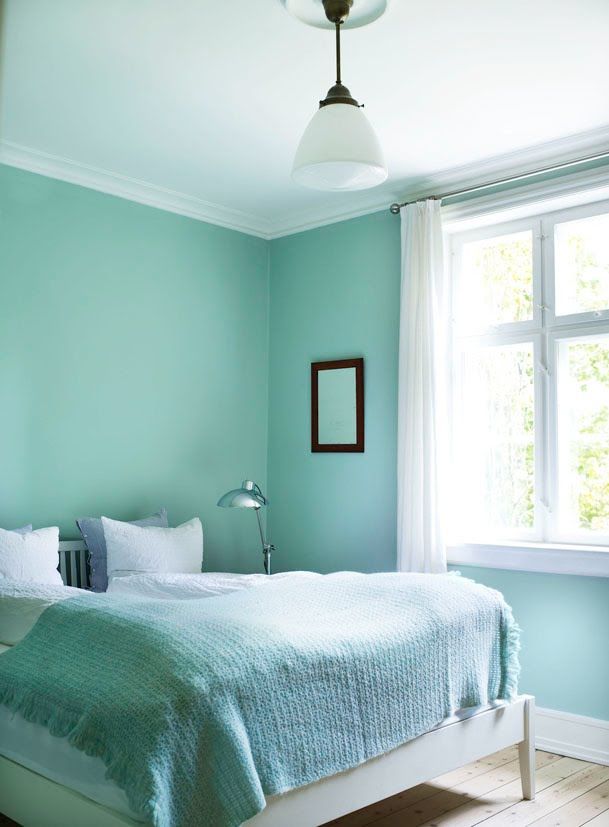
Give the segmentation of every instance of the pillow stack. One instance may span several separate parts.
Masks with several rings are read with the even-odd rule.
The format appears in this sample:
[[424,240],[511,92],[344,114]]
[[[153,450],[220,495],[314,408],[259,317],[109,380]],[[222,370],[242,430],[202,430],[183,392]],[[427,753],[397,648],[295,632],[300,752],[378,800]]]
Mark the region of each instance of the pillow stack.
[[[88,517],[78,520],[77,524],[86,543],[90,556],[92,591],[103,591],[107,589],[109,577],[117,577],[138,573],[197,573],[202,571],[203,549],[203,534],[201,520],[195,518],[175,528],[168,528],[166,509],[162,509],[149,517],[133,522],[116,521],[105,517],[95,518]],[[0,577],[25,583],[64,586],[58,570],[59,558],[59,528],[53,527],[34,530],[30,525],[11,531],[0,529]]]

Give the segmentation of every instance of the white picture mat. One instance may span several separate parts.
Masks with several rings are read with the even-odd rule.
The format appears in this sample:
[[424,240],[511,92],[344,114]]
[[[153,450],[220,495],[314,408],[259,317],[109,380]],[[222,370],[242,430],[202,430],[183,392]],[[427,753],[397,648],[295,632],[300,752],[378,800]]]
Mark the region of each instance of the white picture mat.
[[355,444],[357,440],[356,379],[356,367],[320,370],[318,374],[318,444]]

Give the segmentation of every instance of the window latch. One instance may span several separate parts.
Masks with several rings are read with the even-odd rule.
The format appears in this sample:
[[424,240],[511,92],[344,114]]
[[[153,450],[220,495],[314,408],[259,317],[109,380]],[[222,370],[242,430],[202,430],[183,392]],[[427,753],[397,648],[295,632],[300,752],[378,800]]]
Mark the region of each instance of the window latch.
[[550,376],[550,372],[547,366],[541,362],[538,362],[538,369],[546,376]]

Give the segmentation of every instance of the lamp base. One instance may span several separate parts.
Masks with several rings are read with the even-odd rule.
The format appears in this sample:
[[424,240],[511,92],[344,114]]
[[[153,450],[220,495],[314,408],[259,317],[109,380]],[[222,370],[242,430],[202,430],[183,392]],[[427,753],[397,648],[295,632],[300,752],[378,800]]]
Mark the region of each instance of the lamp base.
[[[287,11],[303,23],[317,28],[328,29],[335,29],[334,23],[327,19],[322,0],[279,0]],[[353,4],[345,21],[342,25],[343,29],[358,28],[370,24],[383,15],[388,8],[389,0],[354,0]]]

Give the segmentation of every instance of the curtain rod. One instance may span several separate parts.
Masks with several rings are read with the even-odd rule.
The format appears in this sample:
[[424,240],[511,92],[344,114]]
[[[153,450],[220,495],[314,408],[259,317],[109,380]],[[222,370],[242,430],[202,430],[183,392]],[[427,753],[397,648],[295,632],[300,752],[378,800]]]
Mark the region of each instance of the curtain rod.
[[446,198],[469,193],[497,186],[501,184],[512,182],[554,171],[609,157],[609,150],[604,152],[594,154],[570,161],[555,164],[532,171],[516,175],[509,176],[486,183],[481,184],[447,192],[440,195],[433,195],[401,203],[395,203],[390,206],[391,213],[396,215],[400,213],[401,208],[405,207],[411,204],[430,199],[435,200],[442,200]]

